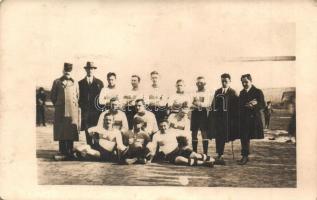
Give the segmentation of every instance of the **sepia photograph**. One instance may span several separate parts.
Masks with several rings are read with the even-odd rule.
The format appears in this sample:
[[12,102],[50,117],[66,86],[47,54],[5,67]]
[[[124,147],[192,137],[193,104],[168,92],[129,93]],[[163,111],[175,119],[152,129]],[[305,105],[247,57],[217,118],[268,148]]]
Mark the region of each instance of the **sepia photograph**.
[[288,2],[264,0],[253,2],[245,0],[235,3],[231,1],[153,1],[133,0],[53,1],[45,0],[37,1],[5,0],[0,2],[0,68],[0,107],[0,199],[156,199],[160,200],[189,199],[297,199],[316,199],[317,164],[316,147],[316,118],[314,112],[317,108],[315,83],[317,56],[316,1],[299,2],[294,0]]
[[[53,55],[55,59],[46,63],[50,69],[38,73],[36,100],[37,123],[36,131],[38,170],[38,184],[58,184],[145,186],[248,187],[296,187],[296,128],[295,39],[296,23],[240,24],[219,24],[210,31],[204,24],[196,22],[195,31],[200,30],[199,37],[189,39],[194,30],[185,23],[181,26],[153,33],[148,39],[144,37],[144,31],[137,22],[132,26],[122,26],[123,32],[113,29],[106,29],[94,36],[96,41],[106,40],[102,36],[116,34],[111,40],[119,40],[106,46],[110,49],[120,48],[120,54],[102,49],[89,48],[90,42],[84,41],[82,45],[87,47],[79,50],[64,46],[66,54],[57,51]],[[67,36],[55,35],[55,45],[65,41]],[[74,36],[73,41],[80,41],[81,35]],[[236,46],[237,40],[243,43],[244,47]],[[62,30],[67,27],[63,26],[55,29]],[[105,22],[113,22],[106,18]],[[161,26],[169,26],[163,22]],[[146,45],[152,41],[151,47]]]

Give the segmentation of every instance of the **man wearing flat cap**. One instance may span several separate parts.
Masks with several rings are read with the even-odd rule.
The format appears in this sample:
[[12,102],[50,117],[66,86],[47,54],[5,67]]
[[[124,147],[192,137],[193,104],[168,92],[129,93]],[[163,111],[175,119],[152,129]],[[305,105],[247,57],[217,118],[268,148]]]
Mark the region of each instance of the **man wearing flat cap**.
[[94,73],[97,68],[94,64],[93,62],[87,62],[85,67],[84,68],[86,72],[86,76],[81,80],[79,82],[79,89],[80,93],[79,100],[79,105],[81,109],[81,117],[82,121],[81,128],[82,132],[84,129],[86,136],[86,140],[88,145],[92,145],[92,138],[88,133],[88,128],[95,126],[96,126],[100,115],[101,111],[98,107],[96,100],[97,100],[101,90],[104,86],[102,81],[94,76]]
[[72,157],[73,151],[73,142],[78,141],[78,137],[80,126],[80,110],[78,106],[79,91],[77,82],[73,79],[71,75],[72,69],[72,64],[68,63],[64,63],[63,76],[53,81],[53,85],[51,91],[51,99],[53,104],[55,108],[54,119],[54,140],[59,142],[59,153],[53,157],[57,160],[64,160]]

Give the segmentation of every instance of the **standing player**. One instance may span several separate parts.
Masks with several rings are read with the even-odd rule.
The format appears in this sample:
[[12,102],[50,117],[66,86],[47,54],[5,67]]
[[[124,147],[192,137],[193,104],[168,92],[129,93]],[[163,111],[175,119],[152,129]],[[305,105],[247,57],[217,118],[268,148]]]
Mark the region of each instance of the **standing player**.
[[[127,164],[132,164],[136,163],[145,164],[150,160],[149,154],[150,152],[146,145],[151,141],[150,136],[142,129],[145,125],[145,123],[143,119],[139,117],[135,117],[133,120],[133,130],[130,130],[123,135],[124,140],[124,144],[128,146],[128,148],[125,154],[124,156],[123,154],[124,162]],[[149,157],[148,159],[146,158]]]
[[191,122],[192,140],[192,146],[194,151],[197,152],[198,139],[197,137],[199,129],[201,132],[203,148],[203,153],[207,155],[208,151],[208,143],[209,143],[207,135],[207,126],[208,122],[207,118],[208,116],[208,112],[210,109],[211,101],[210,94],[205,88],[206,83],[204,77],[200,76],[196,79],[197,92],[193,95],[192,104]]
[[212,116],[211,114],[207,117],[210,119],[208,120],[211,125],[214,121],[214,126],[209,129],[209,132],[214,133],[216,142],[216,152],[218,155],[216,159],[215,164],[225,165],[225,162],[222,156],[224,152],[225,144],[227,142],[233,141],[239,138],[239,123],[238,119],[239,115],[239,102],[238,97],[234,89],[230,88],[231,78],[229,74],[226,73],[221,75],[221,81],[222,87],[216,90],[213,101],[212,108]]
[[131,78],[131,83],[132,87],[131,91],[127,94],[123,96],[123,105],[125,113],[127,117],[129,128],[130,129],[134,128],[133,127],[133,118],[136,113],[135,102],[136,99],[144,99],[144,94],[142,94],[139,88],[139,86],[141,79],[138,75],[132,75]]
[[165,95],[160,87],[159,82],[160,76],[158,72],[156,71],[152,71],[150,75],[151,75],[152,84],[148,92],[148,107],[154,114],[156,118],[157,122],[157,123],[166,118],[167,114],[167,100],[166,95]]
[[187,103],[189,106],[190,101],[190,97],[186,94],[184,89],[185,85],[184,80],[180,79],[176,81],[176,93],[169,98],[168,103],[168,107],[171,113],[178,113],[179,111],[179,110],[183,104],[183,103]]
[[142,118],[145,123],[143,128],[146,133],[151,137],[152,137],[152,135],[158,131],[158,128],[156,120],[154,114],[151,112],[146,110],[145,103],[144,99],[138,99],[135,101],[136,105],[136,110],[137,112],[134,117],[135,118],[139,117]]
[[99,103],[101,107],[102,110],[106,110],[110,109],[110,100],[113,98],[118,98],[116,99],[120,100],[120,94],[119,90],[116,85],[116,79],[117,77],[115,73],[114,72],[110,72],[107,74],[107,78],[108,86],[102,89],[99,96]]
[[104,122],[103,127],[97,126],[89,128],[88,132],[93,139],[93,144],[91,147],[88,145],[80,146],[75,148],[75,157],[82,159],[96,159],[102,161],[107,161],[120,160],[121,154],[124,154],[127,148],[123,144],[122,140],[122,136],[119,130],[113,128],[114,118],[110,113],[104,115]]
[[190,165],[188,166],[204,165],[209,167],[213,167],[214,160],[208,156],[204,154],[199,154],[191,150],[188,146],[183,148],[179,146],[177,139],[179,135],[178,133],[169,128],[169,124],[167,120],[163,120],[160,124],[160,131],[153,136],[152,142],[148,144],[148,148],[149,148],[153,156],[156,154],[160,155],[159,157],[163,158],[164,160],[174,164],[181,165]]
[[127,119],[125,113],[119,109],[120,107],[120,103],[118,98],[117,97],[113,97],[110,101],[110,109],[105,111],[100,115],[97,126],[102,127],[103,125],[103,123],[104,115],[108,114],[112,115],[114,119],[114,123],[113,126],[122,133],[127,132],[125,131],[129,130]]

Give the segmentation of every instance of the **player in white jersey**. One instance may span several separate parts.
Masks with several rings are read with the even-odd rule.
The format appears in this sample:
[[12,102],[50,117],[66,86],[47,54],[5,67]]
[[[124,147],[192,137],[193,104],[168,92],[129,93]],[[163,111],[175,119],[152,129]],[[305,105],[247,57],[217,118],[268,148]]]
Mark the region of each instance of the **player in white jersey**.
[[123,138],[124,144],[128,146],[128,150],[126,152],[123,156],[123,160],[125,164],[132,164],[137,163],[142,164],[146,164],[151,158],[149,149],[146,146],[151,140],[149,135],[142,129],[145,125],[145,121],[140,117],[135,117],[133,121],[133,130],[130,130],[123,134]]
[[167,120],[165,120],[160,123],[160,131],[153,136],[152,142],[147,145],[151,152],[153,156],[156,155],[164,160],[174,164],[181,165],[190,165],[188,166],[204,165],[209,167],[213,167],[214,159],[204,154],[199,154],[193,151],[188,147],[180,147],[177,140],[179,133],[173,130],[174,129],[169,129],[169,124]]
[[147,110],[146,109],[145,101],[142,99],[137,99],[136,102],[136,108],[137,112],[134,117],[134,118],[139,117],[143,119],[145,123],[143,129],[148,135],[152,137],[152,135],[158,131],[158,127],[155,116],[153,113]]
[[136,109],[135,104],[136,99],[145,99],[145,97],[143,93],[140,90],[139,86],[141,79],[138,75],[132,75],[131,78],[131,82],[132,88],[127,94],[123,95],[123,105],[124,111],[127,117],[128,121],[129,129],[131,130],[133,127],[133,118],[136,113]]
[[125,113],[119,109],[120,107],[120,103],[118,98],[115,97],[110,100],[110,109],[103,112],[100,115],[97,126],[101,126],[102,127],[104,116],[104,115],[109,114],[111,114],[114,118],[114,122],[113,126],[117,129],[122,133],[127,132],[125,131],[129,130],[127,119]]
[[102,161],[119,161],[121,156],[128,148],[124,145],[123,145],[121,132],[113,127],[114,117],[110,114],[105,114],[104,117],[104,123],[103,127],[96,126],[88,129],[89,134],[93,137],[93,146],[86,145],[75,147],[75,152],[74,156],[80,159],[96,159]]
[[166,95],[160,86],[159,82],[160,78],[160,76],[158,72],[157,71],[153,71],[149,74],[151,75],[152,84],[150,88],[149,87],[147,93],[148,103],[148,109],[153,112],[156,118],[158,124],[161,120],[162,120],[166,118],[167,114],[167,97]]
[[113,98],[118,98],[120,101],[121,97],[120,92],[116,85],[116,74],[112,72],[110,72],[107,74],[107,78],[108,86],[103,88],[100,93],[99,98],[99,106],[103,109],[101,110],[106,110],[110,109],[110,100]]
[[168,107],[171,113],[178,113],[179,111],[179,110],[183,104],[183,103],[187,102],[189,105],[190,101],[190,97],[189,95],[185,93],[184,89],[185,83],[184,85],[184,80],[180,79],[176,81],[176,92],[175,94],[170,96],[168,102]]
[[201,132],[203,148],[203,153],[207,155],[208,151],[208,143],[209,143],[207,135],[208,119],[208,113],[210,109],[211,103],[211,93],[205,89],[206,82],[205,81],[204,77],[200,76],[197,79],[196,85],[198,89],[197,90],[193,95],[191,102],[192,113],[191,114],[191,120],[192,142],[192,146],[194,151],[197,152],[198,139],[197,136],[199,129]]
[[178,141],[179,146],[183,148],[186,147],[190,147],[191,149],[191,140],[192,142],[190,127],[190,120],[188,115],[189,109],[187,103],[184,103],[178,113],[171,113],[168,118],[169,126],[170,124],[170,129],[177,133],[178,135],[177,139]]

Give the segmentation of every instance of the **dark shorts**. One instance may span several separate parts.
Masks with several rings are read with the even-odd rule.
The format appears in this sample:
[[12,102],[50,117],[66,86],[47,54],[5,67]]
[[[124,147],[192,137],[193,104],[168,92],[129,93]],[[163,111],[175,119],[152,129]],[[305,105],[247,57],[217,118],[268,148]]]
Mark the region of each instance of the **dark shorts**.
[[141,147],[137,148],[129,148],[128,150],[123,156],[124,159],[131,158],[139,158],[137,157],[145,158],[146,156],[149,152],[150,151],[146,148],[144,147]]
[[115,159],[114,151],[110,152],[111,151],[108,151],[102,147],[98,144],[94,144],[92,147],[92,149],[96,150],[100,152],[100,160],[110,161],[114,161]]
[[158,124],[163,120],[166,118],[167,118],[167,107],[162,107],[148,106],[148,110],[152,112],[155,116],[157,123]]
[[170,153],[166,155],[165,156],[165,160],[169,161],[171,163],[175,163],[175,161],[176,157],[181,156],[181,157],[190,158],[190,156],[193,151],[192,149],[188,148],[181,148],[177,147],[175,150]]
[[190,126],[191,131],[196,131],[200,130],[203,131],[207,131],[208,123],[207,109],[205,108],[201,109],[203,110],[195,110],[197,109],[192,110],[191,119],[191,128]]
[[128,123],[129,129],[133,129],[133,123],[134,115],[137,113],[136,110],[135,106],[128,106],[130,107],[126,107],[124,111],[126,115]]

